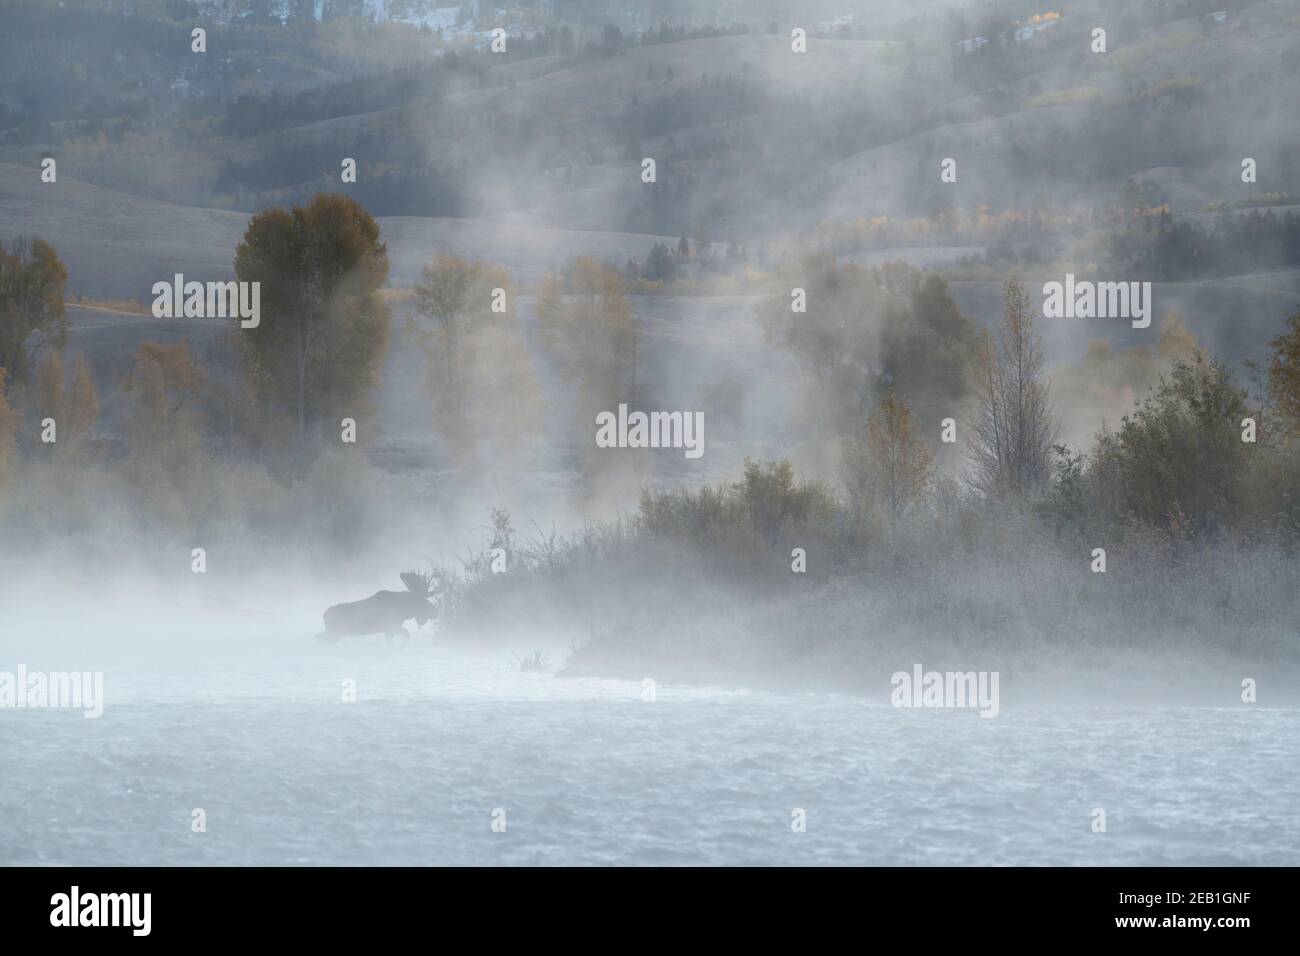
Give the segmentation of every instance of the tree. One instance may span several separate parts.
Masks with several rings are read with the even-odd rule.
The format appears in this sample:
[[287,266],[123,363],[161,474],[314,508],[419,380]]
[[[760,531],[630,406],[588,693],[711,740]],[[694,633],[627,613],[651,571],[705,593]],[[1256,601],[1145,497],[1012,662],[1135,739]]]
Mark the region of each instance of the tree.
[[968,450],[974,467],[973,484],[985,494],[1027,496],[1044,485],[1051,475],[1052,452],[1059,430],[1051,417],[1045,373],[1044,347],[1041,335],[1034,329],[1029,300],[1021,280],[1012,277],[1004,286],[1004,317],[995,345],[986,332],[977,351],[974,418],[967,432],[972,436]]
[[865,427],[847,440],[843,463],[844,478],[854,510],[861,514],[873,501],[879,505],[894,525],[915,510],[928,498],[934,483],[934,454],[919,436],[913,424],[911,409],[890,391],[882,398],[869,417]]
[[[826,426],[838,436],[855,432],[865,413],[890,391],[911,408],[918,421],[933,423],[961,408],[970,389],[977,338],[973,324],[959,310],[943,280],[897,262],[871,270],[854,264],[840,265],[830,253],[805,258],[757,309],[768,339],[797,357],[812,375],[812,393],[804,404],[820,410]],[[792,289],[803,288],[805,313],[793,310]]]
[[572,28],[566,24],[560,28],[559,33],[558,49],[561,56],[573,56],[576,46]]
[[[423,342],[430,360],[425,383],[435,401],[435,418],[443,427],[445,436],[459,447],[468,439],[462,432],[465,425],[460,410],[463,393],[459,343],[469,322],[488,314],[490,291],[481,283],[480,268],[457,256],[440,255],[423,268],[420,281],[415,288],[416,313],[435,322],[434,329],[421,329],[411,317],[405,328]],[[466,316],[472,307],[474,318]]]
[[1141,187],[1132,178],[1126,180],[1122,191],[1121,208],[1123,217],[1125,222],[1130,222],[1137,217],[1144,204],[1144,196]]
[[16,434],[20,417],[7,401],[6,388],[7,370],[0,368],[0,488],[4,487],[12,471]]
[[498,266],[469,262],[457,256],[439,256],[426,266],[416,290],[416,314],[433,322],[432,327],[421,326],[413,316],[406,322],[406,332],[423,345],[428,359],[425,387],[433,401],[435,427],[467,472],[476,476],[489,465],[505,465],[519,456],[542,430],[544,410],[541,389],[517,319],[516,298],[508,273]]
[[583,394],[604,409],[617,400],[630,401],[635,390],[635,355],[638,331],[631,305],[626,296],[624,282],[617,270],[589,257],[578,257],[568,268],[562,296],[556,284],[543,283],[542,298],[538,308],[543,340],[562,369],[576,380]]
[[652,247],[646,263],[646,278],[655,281],[672,281],[675,276],[676,266],[668,246],[662,242],[656,242]]
[[83,354],[78,354],[69,381],[66,372],[66,361],[62,353],[52,349],[45,349],[36,368],[34,403],[39,418],[54,418],[56,425],[56,448],[76,449],[101,412],[98,391]]
[[18,239],[7,245],[0,241],[0,368],[7,369],[9,385],[22,388],[30,380],[32,356],[46,348],[63,349],[67,339],[67,323],[64,306],[64,289],[68,274],[52,246],[39,239],[29,240]]
[[1132,516],[1157,527],[1205,530],[1231,521],[1239,514],[1252,446],[1241,440],[1241,420],[1250,414],[1245,390],[1235,386],[1223,365],[1199,352],[1192,360],[1177,362],[1168,378],[1127,417],[1117,432],[1102,442],[1095,456],[1094,471],[1105,474],[1122,515]]
[[1270,340],[1270,359],[1268,367],[1268,391],[1278,416],[1285,422],[1291,435],[1300,437],[1300,309],[1287,319],[1288,331]]
[[988,332],[983,331],[977,351],[974,389],[975,405],[972,419],[968,424],[969,441],[968,452],[974,471],[971,483],[987,494],[994,494],[1007,485],[1007,462],[1008,456],[1002,374],[994,344]]
[[557,356],[561,353],[564,317],[564,287],[562,278],[548,271],[541,281],[535,306],[535,310],[537,318],[539,339],[544,350]]
[[892,281],[905,297],[904,305],[887,308],[878,347],[878,372],[873,383],[872,396],[877,402],[892,392],[913,411],[913,420],[924,423],[922,431],[935,429],[943,418],[958,414],[969,395],[978,336],[974,325],[959,309],[945,280],[934,274],[919,274],[909,268]]
[[156,446],[174,444],[183,439],[188,440],[193,434],[193,414],[197,412],[198,400],[207,380],[204,371],[190,352],[186,341],[170,345],[145,341],[137,348],[133,368],[120,386],[130,402],[127,429],[133,452],[138,455],[148,455]]
[[369,411],[368,392],[375,383],[390,331],[389,309],[378,293],[387,279],[389,264],[385,245],[379,241],[379,226],[370,214],[351,198],[335,194],[319,194],[305,207],[267,210],[253,217],[235,256],[235,271],[240,281],[261,282],[261,321],[259,327],[239,330],[239,341],[249,384],[266,407],[294,417],[299,438],[319,422],[347,417],[359,419]]
[[745,458],[742,480],[736,486],[740,502],[747,514],[750,525],[767,544],[773,544],[778,541],[782,533],[793,527],[813,519],[826,517],[833,509],[832,498],[819,481],[798,482],[795,478],[793,468],[789,460],[761,462]]
[[[855,265],[838,266],[833,256],[826,254],[807,257],[759,308],[768,341],[781,346],[801,360],[826,392],[837,397],[840,410],[850,416],[858,410],[880,315],[883,290],[867,270]],[[806,313],[793,312],[790,288],[804,288],[806,295]]]
[[146,507],[148,519],[164,525],[197,527],[214,517],[211,505],[212,471],[202,443],[209,377],[183,341],[170,345],[146,341],[137,348],[131,370],[121,381],[128,453],[120,465],[135,495]]
[[739,244],[733,240],[729,242],[725,253],[727,266],[729,271],[735,271],[745,260],[744,254]]
[[[637,347],[639,331],[619,270],[588,257],[579,257],[568,266],[562,287],[558,279],[544,280],[537,308],[541,341],[552,362],[573,387],[573,410],[576,433],[594,435],[595,416],[602,411],[614,411],[620,402],[635,407],[637,399]],[[598,450],[593,442],[583,445],[581,466],[588,480],[585,491],[598,494],[623,481],[628,485],[639,483],[646,460],[643,456],[611,454]],[[597,475],[610,479],[607,487],[595,488]]]

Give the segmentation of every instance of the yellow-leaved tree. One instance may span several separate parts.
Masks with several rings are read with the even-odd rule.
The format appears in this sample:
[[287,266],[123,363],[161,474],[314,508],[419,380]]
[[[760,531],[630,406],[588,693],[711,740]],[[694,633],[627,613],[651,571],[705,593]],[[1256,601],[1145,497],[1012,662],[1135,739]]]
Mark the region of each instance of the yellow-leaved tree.
[[935,479],[934,454],[917,433],[910,408],[890,392],[885,394],[872,411],[863,427],[849,437],[846,443],[843,463],[844,483],[856,513],[863,514],[874,506],[894,525],[916,511],[930,498]]
[[408,317],[404,331],[424,347],[427,357],[425,388],[432,400],[434,426],[465,477],[495,483],[522,466],[541,434],[544,423],[542,391],[518,321],[516,294],[508,273],[500,266],[469,262],[457,256],[441,255],[426,266],[415,289],[416,315]]
[[70,377],[67,372],[67,362],[62,353],[53,349],[45,349],[37,365],[33,404],[40,419],[53,419],[55,423],[55,450],[66,454],[82,449],[86,435],[99,417],[100,409],[99,395],[84,354],[78,353]]
[[18,424],[18,415],[8,402],[6,391],[7,370],[0,367],[0,489],[6,485],[13,471],[14,463],[15,440]]

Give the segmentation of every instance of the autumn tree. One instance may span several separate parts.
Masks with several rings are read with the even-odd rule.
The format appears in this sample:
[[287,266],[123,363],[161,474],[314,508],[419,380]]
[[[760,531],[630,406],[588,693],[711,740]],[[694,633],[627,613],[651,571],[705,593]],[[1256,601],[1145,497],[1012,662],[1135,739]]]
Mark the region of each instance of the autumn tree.
[[968,449],[973,467],[972,484],[987,495],[1026,496],[1043,486],[1050,477],[1058,428],[1051,415],[1045,371],[1045,351],[1041,334],[1034,328],[1032,310],[1022,282],[1012,277],[1004,287],[1004,317],[996,342],[985,333],[977,352],[975,384],[975,410],[967,431],[971,437]]
[[542,279],[538,289],[535,306],[539,339],[543,350],[555,357],[561,356],[564,345],[562,338],[564,327],[564,288],[563,277],[548,271]]
[[582,445],[580,466],[586,480],[583,492],[594,499],[606,494],[610,502],[638,487],[644,479],[646,456],[598,450],[594,443],[595,417],[601,411],[614,411],[621,402],[635,408],[638,400],[638,326],[619,270],[585,256],[572,261],[562,278],[550,277],[543,281],[537,307],[539,333],[544,350],[560,374],[571,384],[575,434],[593,436],[590,442]]
[[894,525],[912,513],[928,499],[935,480],[934,453],[921,438],[914,425],[911,409],[891,392],[884,396],[870,414],[864,427],[850,436],[846,443],[843,464],[844,480],[854,512],[862,513],[873,504],[879,507]]
[[514,463],[542,430],[544,410],[540,386],[518,320],[515,291],[507,271],[497,266],[469,262],[457,256],[439,256],[423,269],[420,283],[415,287],[416,315],[409,317],[404,330],[425,348],[427,357],[425,387],[434,404],[434,426],[468,473],[475,475]]
[[1270,357],[1268,367],[1268,392],[1278,417],[1283,421],[1289,434],[1300,438],[1300,309],[1287,319],[1288,331],[1269,341]]
[[408,319],[404,330],[422,343],[427,353],[426,389],[434,400],[434,422],[443,436],[455,450],[463,450],[472,443],[472,433],[464,412],[468,371],[462,362],[461,343],[475,323],[490,314],[492,291],[486,282],[485,269],[454,255],[441,255],[425,266],[415,290],[416,315],[433,322],[432,327],[420,325],[413,316]]
[[376,383],[390,330],[389,308],[379,293],[387,278],[389,267],[386,245],[379,241],[379,227],[374,218],[352,199],[338,194],[319,194],[305,207],[266,210],[253,217],[235,256],[235,270],[239,280],[261,283],[261,322],[256,328],[240,329],[238,335],[247,381],[264,408],[293,419],[300,439],[310,429],[348,416],[359,421],[370,412],[369,392]]
[[225,331],[204,343],[191,343],[198,352],[191,357],[204,376],[199,400],[202,409],[200,416],[209,434],[229,445],[251,440],[253,445],[258,444],[256,399],[246,386],[240,335],[246,330],[232,323]]
[[80,447],[82,440],[100,415],[99,395],[84,354],[78,353],[69,378],[63,353],[51,349],[45,349],[37,365],[33,395],[31,401],[39,419],[52,418],[55,422],[56,448],[72,450]]
[[1058,366],[1051,374],[1051,386],[1054,405],[1060,412],[1062,436],[1069,443],[1087,444],[1094,435],[1099,421],[1113,423],[1118,422],[1144,393],[1158,385],[1160,376],[1169,372],[1176,361],[1192,359],[1200,347],[1194,334],[1186,328],[1179,313],[1166,312],[1158,323],[1158,335],[1155,347],[1137,345],[1127,348],[1114,348],[1104,340],[1090,340],[1085,353],[1078,361]]
[[544,281],[538,308],[543,343],[563,370],[575,378],[585,404],[597,410],[610,408],[618,401],[634,402],[637,385],[636,351],[638,342],[638,329],[622,278],[617,270],[592,258],[580,257],[568,269],[561,288],[557,280]]
[[4,487],[12,473],[15,447],[15,439],[19,422],[19,416],[16,410],[12,408],[7,399],[6,388],[7,370],[0,367],[0,490]]
[[213,410],[205,406],[209,377],[184,341],[171,345],[145,341],[137,348],[130,372],[121,380],[120,386],[125,412],[127,454],[121,466],[150,521],[173,527],[195,526],[212,513],[212,476],[203,446],[204,426]]
[[64,306],[64,288],[68,274],[52,246],[39,239],[30,240],[18,239],[6,244],[0,241],[0,368],[6,369],[10,386],[24,387],[28,383],[32,368],[32,356],[48,349],[62,350],[67,341],[67,323]]
[[156,447],[192,440],[198,419],[200,395],[206,383],[206,375],[184,342],[169,345],[146,341],[137,348],[132,369],[121,385],[130,405],[127,428],[133,452],[139,455],[149,455]]

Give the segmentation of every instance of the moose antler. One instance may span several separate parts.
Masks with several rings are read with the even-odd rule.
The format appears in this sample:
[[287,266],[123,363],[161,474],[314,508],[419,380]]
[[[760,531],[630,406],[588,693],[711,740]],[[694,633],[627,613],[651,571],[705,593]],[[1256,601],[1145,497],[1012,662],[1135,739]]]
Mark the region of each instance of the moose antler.
[[411,570],[400,573],[400,579],[409,591],[420,594],[428,594],[432,589],[435,577],[430,573],[422,573]]

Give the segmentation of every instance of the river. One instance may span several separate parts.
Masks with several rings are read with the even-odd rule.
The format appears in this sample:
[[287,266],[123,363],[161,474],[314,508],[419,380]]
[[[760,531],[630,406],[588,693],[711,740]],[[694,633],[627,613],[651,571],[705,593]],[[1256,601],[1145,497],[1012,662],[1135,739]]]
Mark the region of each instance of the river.
[[[657,685],[651,702],[642,683],[521,672],[509,655],[370,646],[309,655],[197,664],[180,655],[146,666],[117,666],[105,672],[105,712],[96,720],[70,710],[0,710],[0,864],[241,864],[1139,864],[1300,864],[1300,710],[1263,708],[1015,709],[985,720],[972,710],[896,710],[886,703],[830,694],[795,694]],[[1094,832],[1097,810],[1105,811],[1105,832]]]

